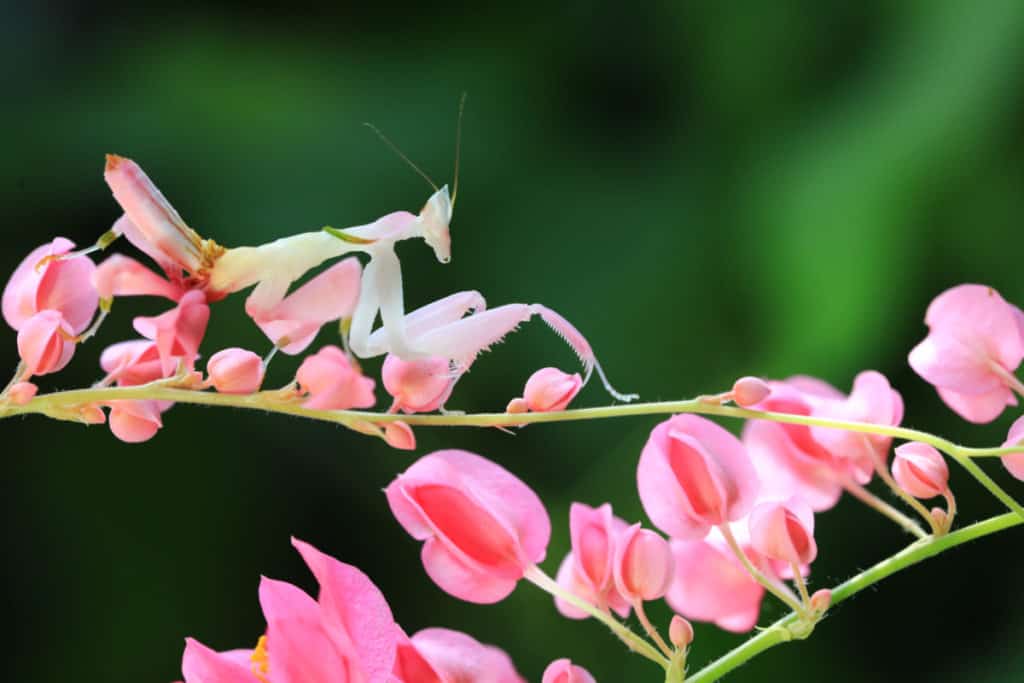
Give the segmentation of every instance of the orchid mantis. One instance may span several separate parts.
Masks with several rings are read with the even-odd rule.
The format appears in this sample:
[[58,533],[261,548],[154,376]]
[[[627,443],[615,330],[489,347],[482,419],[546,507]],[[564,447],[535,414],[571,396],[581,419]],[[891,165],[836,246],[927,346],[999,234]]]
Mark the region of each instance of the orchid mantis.
[[[408,361],[440,357],[449,360],[454,380],[468,369],[479,353],[537,314],[570,345],[583,364],[587,381],[595,369],[607,391],[617,400],[630,401],[637,397],[613,389],[584,336],[562,316],[541,304],[510,304],[487,310],[485,298],[477,291],[460,291],[406,314],[401,267],[395,248],[397,241],[423,238],[441,263],[451,262],[450,224],[456,192],[450,195],[447,186],[436,189],[418,214],[398,210],[369,223],[340,230],[333,228],[298,234],[254,247],[225,248],[191,230],[138,165],[127,159],[109,155],[105,177],[125,214],[96,246],[103,249],[117,235],[123,234],[160,264],[177,291],[202,290],[211,301],[255,285],[245,308],[278,349],[290,354],[302,352],[322,325],[333,320],[351,321],[347,346],[356,357],[369,358],[389,353]],[[114,283],[101,296],[163,293],[167,288],[153,282],[153,277],[138,277],[136,263],[122,257],[115,265],[125,272],[105,273],[101,280]],[[369,257],[363,269],[355,258],[346,258],[289,295],[292,284],[325,261],[360,253]],[[381,327],[373,329],[379,313]]]

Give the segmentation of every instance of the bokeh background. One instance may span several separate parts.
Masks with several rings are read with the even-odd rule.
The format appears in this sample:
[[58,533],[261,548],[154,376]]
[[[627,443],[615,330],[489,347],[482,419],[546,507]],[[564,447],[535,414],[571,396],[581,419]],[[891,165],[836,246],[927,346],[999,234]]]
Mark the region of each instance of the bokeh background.
[[[566,314],[588,335],[614,382],[653,401],[721,390],[740,374],[817,374],[845,390],[861,368],[883,370],[907,398],[906,423],[978,445],[1000,442],[1012,415],[986,428],[964,424],[905,365],[930,297],[963,280],[987,283],[1021,304],[1021,216],[1024,211],[1024,6],[1018,1],[823,2],[798,0],[784,3],[514,3],[502,7],[325,3],[311,14],[237,6],[153,10],[133,2],[9,4],[0,23],[2,272],[10,272],[29,249],[61,233],[85,245],[120,213],[101,178],[104,152],[138,159],[194,228],[226,245],[253,244],[321,226],[358,224],[398,208],[417,210],[430,189],[360,124],[372,120],[435,178],[450,180],[457,100],[467,90],[460,201],[453,224],[454,261],[441,267],[421,242],[401,245],[410,306],[460,289],[479,288],[492,303],[541,301]],[[263,627],[255,595],[260,573],[314,587],[288,540],[294,534],[365,570],[383,590],[407,631],[435,625],[462,629],[511,653],[525,677],[536,682],[547,661],[568,655],[605,681],[660,681],[656,669],[629,655],[597,623],[562,620],[547,597],[525,585],[499,606],[475,606],[446,597],[424,576],[415,544],[391,518],[380,490],[414,457],[334,426],[267,415],[179,406],[165,416],[165,430],[145,446],[122,445],[106,429],[20,418],[1,423],[2,608],[10,630],[3,656],[8,681],[171,681],[178,676],[183,636],[193,635],[218,648],[252,646]],[[731,676],[740,681],[1010,681],[1024,678],[1024,601],[1019,588],[1021,533],[1014,530],[903,573],[837,608],[809,642],[776,648]],[[536,488],[548,506],[556,528],[546,567],[553,572],[568,546],[568,504],[610,501],[627,520],[644,518],[633,484],[637,456],[655,418],[529,427],[513,437],[495,430],[418,430],[419,454],[441,447],[463,447],[494,458]],[[450,407],[471,410],[501,409],[538,366],[574,364],[566,348],[537,321],[482,358],[460,385]],[[906,539],[885,520],[849,501],[818,519],[821,553],[813,577],[816,586],[836,583],[899,548]],[[163,311],[164,302],[119,301],[112,320],[46,388],[82,386],[100,376],[96,361],[103,346],[131,335],[130,316]],[[204,352],[232,345],[267,348],[236,296],[216,305]],[[999,510],[964,475],[953,473],[966,521]],[[691,661],[697,667],[741,640],[701,626]],[[287,383],[297,360],[278,358],[269,383]],[[14,335],[0,345],[0,368],[16,365]],[[580,405],[607,401],[596,382],[579,398]],[[762,624],[782,614],[778,605],[766,604]],[[664,625],[670,612],[661,604],[652,616]],[[1024,494],[992,461],[993,474]]]

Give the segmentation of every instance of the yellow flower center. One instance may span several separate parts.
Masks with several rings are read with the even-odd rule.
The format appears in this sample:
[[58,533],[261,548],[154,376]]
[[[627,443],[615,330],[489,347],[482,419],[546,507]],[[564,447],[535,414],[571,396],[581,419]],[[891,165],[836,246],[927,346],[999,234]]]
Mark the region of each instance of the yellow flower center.
[[251,667],[252,673],[263,683],[270,683],[268,676],[269,668],[269,659],[266,635],[261,635],[250,657]]

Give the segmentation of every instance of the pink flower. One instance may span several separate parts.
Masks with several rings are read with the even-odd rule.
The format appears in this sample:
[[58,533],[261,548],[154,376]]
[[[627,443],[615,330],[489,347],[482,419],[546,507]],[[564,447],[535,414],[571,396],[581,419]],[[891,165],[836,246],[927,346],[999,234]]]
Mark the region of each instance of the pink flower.
[[817,548],[813,535],[814,527],[814,516],[809,506],[801,500],[794,498],[784,503],[772,502],[759,504],[751,511],[748,521],[748,526],[751,545],[757,552],[769,559],[797,566],[809,564],[816,558]]
[[17,337],[17,344],[19,355],[25,366],[25,374],[21,379],[26,379],[30,376],[54,373],[64,368],[71,361],[75,348],[72,329],[58,310],[43,310],[22,322]]
[[220,351],[212,355],[207,364],[208,381],[219,393],[240,394],[249,394],[258,391],[264,378],[265,368],[262,360],[257,354],[241,348],[231,347]]
[[896,448],[892,468],[893,477],[902,489],[916,498],[927,499],[941,495],[947,491],[949,474],[948,466],[940,453],[932,446],[918,442],[909,442]]
[[966,420],[977,423],[987,423],[999,416],[1006,405],[1017,405],[1011,387],[1014,373],[1024,358],[1024,314],[1015,306],[1007,302],[992,288],[975,284],[965,284],[947,290],[934,299],[928,308],[925,319],[930,334],[910,352],[908,359],[911,366],[921,377],[935,386],[944,402]]
[[464,633],[442,628],[428,628],[418,632],[409,639],[400,632],[394,674],[400,683],[525,683],[507,654],[497,647],[482,644]]
[[735,436],[711,421],[695,415],[677,415],[655,426],[642,452],[637,471],[638,488],[643,507],[656,526],[669,535],[681,539],[703,538],[710,528],[738,519],[747,513],[754,502],[759,486],[757,476],[744,447]]
[[679,615],[673,615],[669,628],[669,639],[676,648],[681,649],[685,649],[693,642],[694,636],[694,632],[692,624],[687,620]]
[[542,683],[597,683],[592,675],[582,667],[575,665],[568,658],[564,658],[553,661],[545,670],[542,679]]
[[102,299],[110,299],[122,296],[159,296],[177,302],[187,291],[181,281],[173,282],[159,275],[136,260],[120,254],[113,254],[98,265],[95,271],[92,281]]
[[614,562],[614,578],[616,589],[631,604],[658,599],[665,594],[673,577],[673,559],[668,543],[657,533],[642,528],[639,523],[632,526],[620,535],[616,547]]
[[98,307],[98,294],[90,282],[96,265],[84,255],[63,260],[52,258],[71,252],[75,243],[59,237],[50,243],[41,246],[32,251],[18,266],[5,287],[2,298],[2,313],[4,318],[13,329],[18,330],[33,316],[44,310],[55,310],[64,318],[73,335],[79,334],[87,328]]
[[442,450],[424,456],[396,478],[385,490],[390,508],[399,522],[415,539],[425,541],[421,555],[426,572],[436,584],[451,595],[467,601],[484,604],[498,602],[510,594],[527,569],[544,558],[550,535],[550,521],[541,501],[528,486],[500,466],[472,453],[459,450]]
[[443,406],[452,392],[457,378],[453,376],[448,359],[438,357],[431,357],[419,360],[406,361],[393,354],[388,354],[382,366],[381,375],[385,389],[394,399],[392,411],[400,410],[407,413],[428,412],[436,410]]
[[[691,620],[711,622],[726,630],[739,633],[749,631],[756,625],[765,589],[755,581],[729,549],[725,541],[715,530],[706,540],[692,541],[671,540],[670,545],[674,557],[675,575],[666,595],[666,600],[673,610]],[[741,543],[749,559],[762,570],[771,570],[749,545]]]
[[322,410],[344,410],[352,408],[369,408],[375,404],[374,381],[364,376],[341,349],[335,346],[325,346],[316,353],[304,359],[296,374],[296,379],[302,391],[310,395],[303,407]]
[[299,354],[306,349],[324,324],[352,316],[360,290],[361,266],[357,258],[347,258],[335,264],[276,302],[277,293],[268,294],[258,287],[246,301],[246,312],[256,323],[272,343],[278,346],[282,352],[291,355]]
[[186,683],[391,683],[395,661],[398,630],[386,600],[365,574],[320,552],[308,544],[292,540],[321,586],[318,601],[293,585],[264,578],[259,586],[260,600],[267,623],[266,635],[255,650],[218,653],[191,639],[187,641],[182,667]]
[[[1003,456],[1001,459],[1004,467],[1016,478],[1024,482],[1024,453]],[[1024,415],[1015,421],[1011,426],[1008,432],[1007,439],[1003,446],[1006,447],[1019,446],[1024,439]]]
[[[624,521],[613,515],[611,505],[606,503],[597,508],[574,502],[570,508],[570,526],[571,550],[561,564],[556,579],[558,583],[579,597],[596,605],[606,605],[624,617],[630,612],[630,604],[616,590],[613,571],[617,538],[628,528]],[[575,619],[587,618],[587,613],[557,597],[555,606],[564,616]]]
[[[151,382],[166,377],[172,373],[164,373],[156,343],[149,340],[132,340],[114,344],[106,348],[101,354],[100,365],[107,374],[106,383],[116,382],[120,386],[134,386]],[[172,368],[182,359],[178,357],[172,357]]]
[[155,341],[161,362],[163,375],[169,375],[175,370],[176,359],[183,359],[190,369],[198,355],[198,349],[205,334],[210,313],[204,293],[198,291],[190,291],[183,295],[176,307],[158,316],[152,317],[136,317],[133,321],[134,329],[145,338]]
[[140,443],[152,439],[162,426],[160,402],[151,400],[119,400],[109,402],[110,412],[108,421],[112,433],[120,440],[127,443]]
[[401,421],[394,421],[384,424],[384,440],[392,447],[401,450],[415,450],[416,446],[416,440],[413,431],[409,425]]
[[526,383],[523,397],[532,412],[547,412],[564,410],[581,389],[583,385],[581,376],[577,373],[570,375],[552,367],[545,367],[533,373]]

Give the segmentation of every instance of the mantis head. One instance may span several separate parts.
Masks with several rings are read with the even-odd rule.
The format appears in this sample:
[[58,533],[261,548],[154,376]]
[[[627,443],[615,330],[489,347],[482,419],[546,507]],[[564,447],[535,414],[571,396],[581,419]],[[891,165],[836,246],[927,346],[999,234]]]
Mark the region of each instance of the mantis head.
[[433,250],[438,261],[442,263],[448,263],[451,258],[451,242],[449,226],[453,210],[453,203],[449,193],[447,184],[430,197],[420,212],[418,220],[422,237]]

